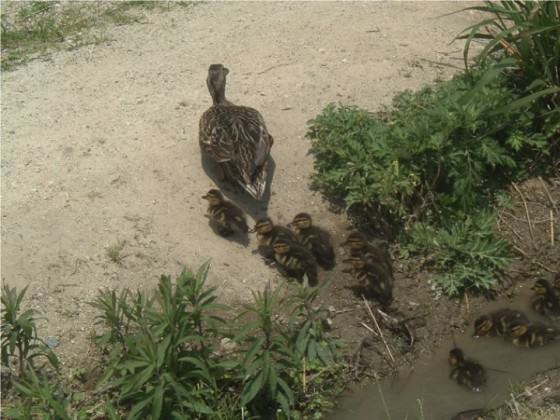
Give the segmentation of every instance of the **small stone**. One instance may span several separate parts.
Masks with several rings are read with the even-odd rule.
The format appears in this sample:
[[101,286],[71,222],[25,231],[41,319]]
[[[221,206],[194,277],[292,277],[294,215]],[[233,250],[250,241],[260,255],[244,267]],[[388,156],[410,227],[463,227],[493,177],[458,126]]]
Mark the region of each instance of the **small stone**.
[[327,310],[328,310],[328,311],[331,316],[336,313],[336,310],[334,306],[332,305],[330,306],[329,306]]
[[224,352],[228,353],[233,351],[239,346],[234,341],[228,338],[223,338],[220,342],[220,349]]
[[60,342],[60,341],[59,337],[54,336],[50,336],[46,338],[46,343],[49,348],[55,348],[59,346]]

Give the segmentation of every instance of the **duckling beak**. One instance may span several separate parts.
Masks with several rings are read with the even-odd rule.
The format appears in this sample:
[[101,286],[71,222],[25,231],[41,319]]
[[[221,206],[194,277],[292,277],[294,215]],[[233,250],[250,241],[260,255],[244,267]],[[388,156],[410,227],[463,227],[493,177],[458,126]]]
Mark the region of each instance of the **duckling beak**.
[[209,198],[208,195],[204,195],[200,198],[206,199],[207,200]]

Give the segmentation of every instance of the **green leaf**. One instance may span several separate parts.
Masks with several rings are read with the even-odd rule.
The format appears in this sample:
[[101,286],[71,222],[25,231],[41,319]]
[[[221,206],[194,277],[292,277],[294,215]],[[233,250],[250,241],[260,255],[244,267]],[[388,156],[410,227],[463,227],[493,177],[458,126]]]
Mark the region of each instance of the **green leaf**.
[[152,419],[160,419],[162,411],[164,394],[165,390],[163,384],[158,384],[154,390],[152,400]]
[[259,392],[260,392],[264,385],[264,370],[261,370],[257,375],[257,376],[247,382],[244,387],[241,394],[241,405],[245,406],[254,399]]

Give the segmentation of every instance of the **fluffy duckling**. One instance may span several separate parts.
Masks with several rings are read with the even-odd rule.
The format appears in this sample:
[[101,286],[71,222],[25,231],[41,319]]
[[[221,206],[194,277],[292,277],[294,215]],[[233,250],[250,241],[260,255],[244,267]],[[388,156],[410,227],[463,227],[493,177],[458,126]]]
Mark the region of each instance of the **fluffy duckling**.
[[533,324],[521,322],[518,322],[511,326],[509,332],[509,336],[513,344],[519,347],[532,348],[543,346],[553,341],[560,339],[560,330],[540,323],[533,323]]
[[475,392],[480,392],[480,387],[486,383],[486,373],[483,367],[476,361],[465,358],[462,350],[456,347],[449,352],[448,361],[452,368],[450,375],[450,378],[454,380],[461,385],[466,387]]
[[225,200],[221,192],[215,189],[211,189],[202,198],[208,200],[208,207],[207,214],[210,219],[217,224],[219,234],[225,237],[230,235],[236,232],[240,232],[244,234],[248,233],[248,227],[246,217],[242,210],[229,201]]
[[331,243],[330,236],[328,232],[312,224],[312,219],[310,215],[306,213],[300,213],[295,216],[293,220],[288,226],[292,226],[296,232],[298,240],[312,252],[319,265],[326,269],[330,269],[334,267],[335,263],[335,254]]
[[283,236],[279,236],[274,241],[272,245],[274,254],[274,260],[286,271],[289,276],[295,277],[301,280],[306,273],[310,285],[315,286],[317,283],[317,264],[312,254],[304,247],[291,241],[287,238]]
[[392,277],[387,271],[384,265],[377,263],[373,263],[367,260],[365,256],[353,256],[342,261],[345,263],[351,264],[353,274],[362,284],[367,285],[372,294],[382,305],[387,306],[391,303],[393,298],[392,293],[393,284]]
[[531,306],[533,310],[541,315],[554,320],[560,320],[560,299],[554,287],[546,280],[542,279],[538,279],[532,288],[535,292],[535,294],[532,298],[531,302]]
[[258,220],[251,232],[256,232],[257,239],[259,247],[259,250],[264,257],[268,259],[274,259],[274,252],[272,246],[273,242],[278,238],[283,237],[293,243],[297,243],[298,241],[297,237],[294,232],[287,228],[279,225],[275,225],[269,217],[265,217]]
[[498,336],[502,337],[507,335],[512,325],[517,322],[522,322],[527,323],[529,322],[525,314],[519,311],[505,308],[481,316],[474,321],[474,332],[473,337],[478,338],[484,336]]
[[369,243],[361,233],[355,231],[350,233],[343,245],[349,247],[351,256],[363,256],[369,262],[375,264],[382,264],[391,277],[393,277],[393,270],[391,258],[388,251],[385,246],[381,245],[377,246]]

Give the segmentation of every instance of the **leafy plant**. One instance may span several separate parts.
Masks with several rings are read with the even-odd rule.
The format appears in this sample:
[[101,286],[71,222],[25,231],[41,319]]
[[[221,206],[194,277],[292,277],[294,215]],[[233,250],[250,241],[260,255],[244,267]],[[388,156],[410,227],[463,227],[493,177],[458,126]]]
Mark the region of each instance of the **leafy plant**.
[[508,242],[496,237],[493,230],[495,219],[494,213],[490,211],[484,211],[476,214],[466,216],[459,222],[451,223],[447,226],[437,229],[432,226],[421,224],[416,224],[410,233],[410,243],[404,247],[404,252],[420,253],[431,255],[436,265],[442,274],[435,277],[436,282],[448,296],[456,296],[467,290],[489,291],[498,283],[494,274],[507,266],[511,261]]
[[16,288],[9,288],[5,283],[2,288],[2,298],[1,296],[2,310],[1,341],[2,356],[1,354],[2,365],[9,366],[11,359],[16,358],[20,375],[24,373],[28,367],[32,367],[32,363],[35,358],[41,356],[46,358],[54,368],[58,368],[58,359],[49,347],[38,337],[35,322],[35,311],[29,308],[21,313],[21,305],[28,287],[25,287],[19,294]]
[[217,361],[211,339],[224,320],[208,312],[220,308],[215,303],[214,288],[206,288],[205,283],[208,268],[205,264],[196,274],[189,271],[183,271],[174,286],[168,276],[162,276],[153,300],[138,292],[134,300],[128,290],[118,295],[114,292],[103,294],[92,304],[103,311],[100,319],[111,327],[108,333],[99,337],[98,343],[103,344],[114,342],[121,343],[123,350],[110,353],[109,367],[104,376],[108,386],[118,391],[120,403],[131,406],[128,418],[195,418],[213,413],[212,407],[219,390],[218,383],[236,363]]
[[46,419],[69,420],[79,420],[88,418],[84,411],[75,411],[72,416],[68,414],[70,411],[70,403],[62,391],[57,384],[53,384],[45,375],[39,374],[31,367],[27,367],[19,381],[14,384],[14,388],[24,401],[15,407],[8,408],[5,413],[9,418],[28,419],[41,418]]
[[[486,41],[486,44],[476,58],[481,64],[492,58],[510,57],[514,60],[516,68],[520,71],[527,85],[539,86],[547,88],[560,87],[560,4],[556,2],[544,1],[485,1],[483,6],[472,6],[464,10],[476,10],[484,12],[488,17],[466,29],[460,38],[466,39],[464,50],[465,65],[468,69],[472,41],[476,39]],[[551,94],[559,90],[555,89],[548,92]]]
[[294,394],[290,385],[291,381],[290,371],[296,367],[294,355],[290,346],[289,338],[275,319],[281,303],[280,288],[272,291],[267,287],[263,292],[252,292],[254,303],[245,305],[245,311],[242,315],[252,315],[254,319],[248,322],[239,334],[236,340],[243,340],[249,344],[242,365],[244,383],[241,395],[241,405],[245,406],[251,403],[256,406],[256,411],[268,411],[268,416],[272,416],[279,405],[288,418],[295,399]]

